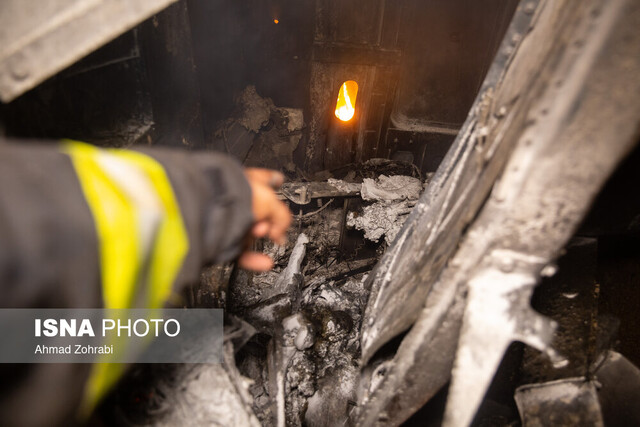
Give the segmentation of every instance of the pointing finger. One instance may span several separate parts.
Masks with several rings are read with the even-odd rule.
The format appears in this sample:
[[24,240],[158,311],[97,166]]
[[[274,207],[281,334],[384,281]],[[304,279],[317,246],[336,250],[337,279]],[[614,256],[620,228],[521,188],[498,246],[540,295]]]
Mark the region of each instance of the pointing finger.
[[247,174],[248,179],[268,186],[274,189],[279,188],[283,184],[284,180],[284,176],[282,173],[272,170],[268,169],[256,168],[249,168],[245,169],[246,176]]
[[268,256],[257,252],[248,251],[243,253],[242,253],[238,259],[238,265],[242,268],[249,270],[260,272],[269,271],[273,267],[273,263],[272,259]]

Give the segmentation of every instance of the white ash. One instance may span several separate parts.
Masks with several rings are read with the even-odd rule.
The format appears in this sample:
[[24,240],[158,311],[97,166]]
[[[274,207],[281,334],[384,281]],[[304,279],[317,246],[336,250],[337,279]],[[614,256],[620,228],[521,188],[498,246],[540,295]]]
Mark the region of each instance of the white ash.
[[422,184],[419,179],[403,175],[390,176],[380,175],[376,180],[365,178],[362,187],[361,196],[363,200],[376,202],[362,208],[362,212],[348,212],[347,217],[347,226],[364,231],[366,239],[377,242],[384,236],[386,244],[391,244],[400,230],[416,201],[419,197],[422,190]]
[[370,201],[388,201],[403,200],[407,199],[412,200],[417,200],[422,190],[422,184],[420,180],[414,177],[399,175],[391,176],[381,175],[376,179],[365,178],[362,183],[361,196],[363,200]]
[[284,331],[284,343],[288,346],[294,346],[299,350],[304,350],[310,347],[314,344],[315,339],[314,335],[315,335],[313,326],[302,313],[297,313],[284,319],[282,323]]
[[345,284],[341,287],[343,291],[350,292],[350,293],[359,295],[360,297],[364,297],[368,296],[368,292],[364,284],[366,283],[369,273],[362,273],[359,279],[353,278],[345,282]]
[[356,228],[364,231],[365,238],[374,242],[378,242],[383,235],[385,237],[385,241],[388,245],[394,240],[411,211],[413,205],[412,201],[404,200],[396,203],[378,202],[371,205],[363,207],[361,214],[354,212],[348,212],[347,217],[347,226]]

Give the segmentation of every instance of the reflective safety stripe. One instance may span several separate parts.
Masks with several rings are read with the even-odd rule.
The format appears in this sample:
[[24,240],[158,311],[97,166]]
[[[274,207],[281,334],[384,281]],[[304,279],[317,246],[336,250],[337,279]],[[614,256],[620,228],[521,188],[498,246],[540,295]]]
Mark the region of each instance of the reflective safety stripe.
[[106,308],[126,308],[130,306],[137,279],[140,262],[137,246],[136,231],[136,214],[134,206],[122,189],[114,183],[99,165],[96,156],[100,150],[92,146],[80,143],[67,143],[65,148],[70,155],[86,199],[93,215],[98,235],[103,295]]
[[[67,140],[63,144],[63,151],[70,156],[95,222],[99,245],[103,299],[106,308],[161,308],[171,295],[172,287],[188,251],[188,239],[182,216],[169,180],[162,166],[152,158],[141,153],[116,149],[101,149],[85,143]],[[95,363],[86,389],[82,412],[86,416],[121,376],[124,366],[119,364]],[[123,348],[122,341],[118,347]]]
[[179,271],[183,260],[188,251],[188,239],[182,216],[170,183],[162,166],[151,158],[138,152],[128,151],[121,151],[117,154],[123,159],[138,166],[144,171],[151,181],[164,209],[164,218],[160,224],[152,251],[149,273],[149,285],[147,303],[146,307],[153,308],[162,306],[170,295],[173,282]]

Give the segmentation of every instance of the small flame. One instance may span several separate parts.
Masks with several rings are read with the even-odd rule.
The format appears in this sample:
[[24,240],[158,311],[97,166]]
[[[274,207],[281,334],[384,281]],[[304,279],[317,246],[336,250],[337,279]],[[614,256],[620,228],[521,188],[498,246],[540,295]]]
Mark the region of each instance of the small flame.
[[358,84],[354,81],[350,80],[343,83],[339,92],[335,112],[336,117],[341,120],[346,122],[353,118],[355,111],[355,104],[358,88]]
[[278,19],[274,19],[273,21],[276,25],[277,23],[278,25],[279,21]]

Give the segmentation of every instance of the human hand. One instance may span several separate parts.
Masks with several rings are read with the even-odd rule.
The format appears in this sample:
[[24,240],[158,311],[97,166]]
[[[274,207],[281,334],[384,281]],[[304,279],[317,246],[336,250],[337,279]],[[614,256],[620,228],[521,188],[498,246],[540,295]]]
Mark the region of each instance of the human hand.
[[[252,207],[254,222],[249,234],[246,247],[250,247],[255,239],[266,237],[278,244],[282,245],[286,243],[286,233],[292,221],[291,213],[285,204],[277,199],[274,190],[281,186],[284,181],[284,177],[281,173],[272,170],[255,168],[246,168],[245,173],[252,191]],[[245,249],[238,258],[239,267],[255,271],[269,271],[273,266],[273,262],[270,257],[264,254]]]

